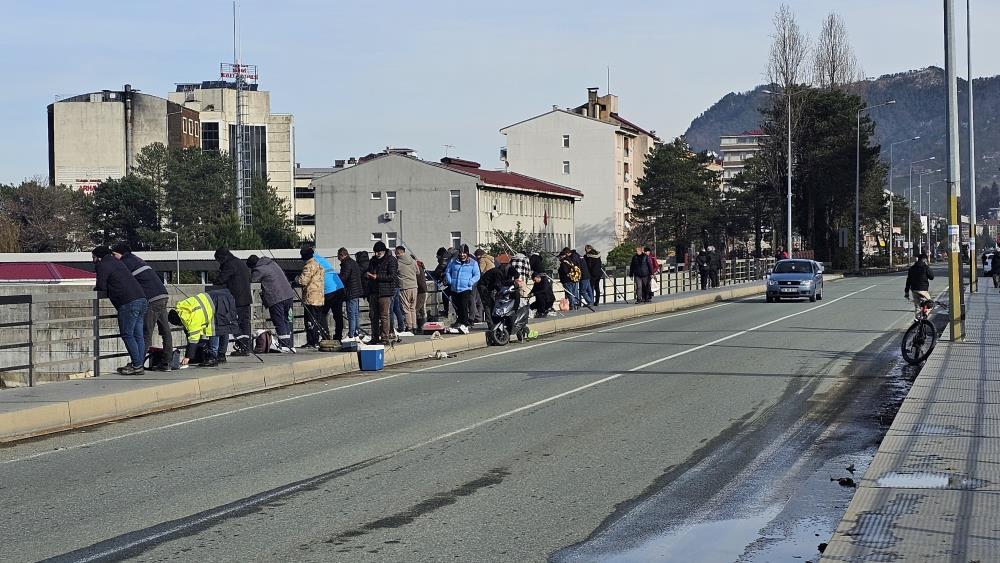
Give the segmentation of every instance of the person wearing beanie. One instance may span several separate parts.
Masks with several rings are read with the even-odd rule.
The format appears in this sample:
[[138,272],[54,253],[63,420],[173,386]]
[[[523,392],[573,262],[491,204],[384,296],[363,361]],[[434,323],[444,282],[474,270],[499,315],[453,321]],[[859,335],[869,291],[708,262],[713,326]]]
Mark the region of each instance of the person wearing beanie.
[[[251,281],[251,270],[247,263],[236,258],[229,249],[222,247],[215,251],[214,257],[221,267],[216,278],[216,283],[226,287],[234,297],[239,330],[236,332],[233,356],[247,356],[252,352],[251,337],[252,302]],[[220,353],[225,354],[229,342],[224,336]]]
[[[362,277],[362,271],[358,262],[352,258],[346,248],[340,247],[337,257],[340,262],[340,268],[339,277],[344,287],[344,303],[346,307],[348,339],[354,341],[359,335],[360,298],[365,296],[365,287]],[[338,313],[335,309],[335,318]]]
[[123,242],[119,242],[112,249],[112,254],[122,262],[131,272],[133,276],[140,285],[147,300],[148,305],[143,324],[144,334],[144,354],[152,347],[153,329],[156,325],[161,336],[164,361],[150,368],[160,371],[170,371],[169,361],[169,355],[173,348],[172,333],[170,324],[167,319],[168,307],[168,293],[164,284],[157,273],[140,258],[131,252],[130,246]]
[[141,375],[144,371],[143,364],[145,357],[143,323],[148,305],[143,289],[126,265],[116,258],[107,246],[100,246],[93,249],[92,254],[96,272],[96,291],[105,293],[116,309],[118,318],[119,332],[129,354],[130,362],[116,371],[123,375]]
[[310,247],[303,247],[300,251],[300,256],[305,263],[303,270],[296,279],[296,284],[302,288],[302,300],[304,311],[307,335],[306,348],[317,349],[320,341],[328,338],[329,331],[324,312],[324,273],[323,268],[314,258],[314,250]]
[[400,328],[399,336],[413,336],[417,328],[417,309],[418,277],[419,273],[416,259],[408,253],[404,246],[396,246],[395,253],[397,264],[399,287],[397,291],[400,307],[403,313],[403,324]]
[[280,345],[280,350],[285,353],[295,353],[291,325],[289,317],[294,302],[295,294],[283,269],[275,262],[269,258],[252,255],[247,260],[248,265],[252,264],[251,283],[261,283],[261,295],[264,306],[268,308],[270,317],[275,329]]
[[399,287],[398,272],[398,264],[395,256],[387,252],[387,246],[379,240],[373,247],[374,256],[370,261],[366,277],[373,282],[373,303],[377,305],[380,334],[373,334],[373,343],[380,343],[387,344],[391,342],[391,332],[390,317],[393,297]]

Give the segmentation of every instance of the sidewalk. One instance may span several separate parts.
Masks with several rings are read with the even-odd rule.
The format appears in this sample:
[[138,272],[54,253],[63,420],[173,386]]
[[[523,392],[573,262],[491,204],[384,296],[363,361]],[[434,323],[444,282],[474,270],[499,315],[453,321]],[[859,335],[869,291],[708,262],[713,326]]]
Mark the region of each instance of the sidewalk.
[[966,296],[966,341],[959,343],[940,341],[920,373],[878,451],[821,561],[947,561],[951,562],[996,561],[1000,558],[1000,346],[1000,293],[981,282],[979,293]]
[[[357,353],[340,353],[305,352],[295,355],[271,354],[263,356],[265,364],[254,358],[234,358],[216,368],[194,368],[169,372],[149,372],[137,378],[114,375],[66,381],[0,391],[0,443],[121,419],[357,371],[359,367]],[[601,305],[595,313],[584,309],[575,312],[531,321],[531,327],[543,335],[606,324],[643,316],[674,311],[711,303],[762,294],[766,288],[763,282],[753,282],[702,292],[691,292],[659,297],[645,305],[615,304]],[[431,357],[437,349],[452,353],[486,347],[485,332],[478,330],[466,335],[445,335],[442,339],[432,341],[425,335],[409,338],[385,351],[385,365],[391,365]]]

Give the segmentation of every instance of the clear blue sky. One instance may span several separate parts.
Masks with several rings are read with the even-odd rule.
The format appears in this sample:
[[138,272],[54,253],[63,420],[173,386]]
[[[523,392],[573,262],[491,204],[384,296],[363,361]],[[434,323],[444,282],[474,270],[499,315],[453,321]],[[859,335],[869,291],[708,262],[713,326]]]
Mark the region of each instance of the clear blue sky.
[[[445,144],[456,145],[450,153],[498,167],[499,128],[550,109],[581,104],[588,86],[606,88],[608,64],[611,68],[611,91],[620,96],[621,115],[668,138],[683,133],[690,121],[724,94],[749,89],[762,81],[772,27],[770,19],[780,3],[774,0],[637,0],[627,3],[552,0],[339,2],[302,0],[244,0],[241,4],[244,61],[259,65],[261,88],[272,92],[272,111],[295,114],[297,159],[304,166],[330,166],[335,159],[364,155],[389,145],[412,147],[425,159],[441,158]],[[165,96],[174,83],[216,79],[220,62],[232,59],[231,1],[219,0],[144,1],[116,4],[62,0],[7,1],[0,27],[0,69],[5,87],[0,92],[0,182],[13,182],[48,171],[45,108],[54,98],[130,84],[147,93]],[[793,0],[789,2],[806,32],[815,37],[824,13],[834,8],[845,18],[860,61],[869,76],[943,64],[941,0]],[[1000,1],[974,1],[976,76],[1000,74],[1000,40],[994,29],[1000,18]],[[964,70],[965,1],[959,0],[961,66]]]

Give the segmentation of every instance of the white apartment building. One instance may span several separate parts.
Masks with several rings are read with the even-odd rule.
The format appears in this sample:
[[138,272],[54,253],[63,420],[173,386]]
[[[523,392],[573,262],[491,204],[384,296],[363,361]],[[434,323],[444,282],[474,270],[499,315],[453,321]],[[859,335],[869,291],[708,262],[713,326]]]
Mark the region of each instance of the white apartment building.
[[748,159],[761,150],[761,143],[766,136],[760,130],[753,130],[734,135],[724,135],[720,137],[720,152],[722,159],[722,177],[723,191],[728,191],[731,186],[732,179],[742,172]]
[[506,136],[506,147],[500,152],[509,172],[522,174],[578,190],[584,194],[583,200],[575,205],[575,245],[591,244],[603,251],[609,250],[625,237],[629,229],[629,211],[631,199],[638,191],[637,181],[643,177],[645,157],[660,140],[653,131],[647,131],[618,115],[618,97],[610,94],[598,96],[598,88],[588,88],[588,102],[577,107],[564,110],[554,106],[551,111],[505,127],[499,131]]
[[[271,112],[269,92],[258,90],[256,84],[249,84],[244,92],[245,124],[249,127],[250,165],[253,174],[260,177],[267,177],[279,196],[288,201],[290,218],[294,220],[296,213],[295,183],[293,166],[294,160],[294,122],[292,114],[276,114]],[[199,83],[178,84],[175,91],[168,95],[169,100],[199,113],[201,124],[201,144],[203,151],[222,150],[235,156],[236,102],[235,82],[208,81]]]

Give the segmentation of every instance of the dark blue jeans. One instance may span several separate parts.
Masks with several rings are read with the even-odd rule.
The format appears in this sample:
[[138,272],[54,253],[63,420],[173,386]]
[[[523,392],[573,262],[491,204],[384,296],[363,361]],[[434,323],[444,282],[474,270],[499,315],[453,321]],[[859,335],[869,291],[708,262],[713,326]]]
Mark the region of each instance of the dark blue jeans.
[[133,367],[142,367],[145,357],[144,321],[149,302],[144,298],[140,298],[123,305],[117,309],[118,316],[119,332],[128,352]]
[[275,328],[279,342],[282,346],[290,348],[294,346],[292,332],[292,328],[288,318],[293,304],[293,299],[288,299],[274,304],[269,307],[270,318]]

